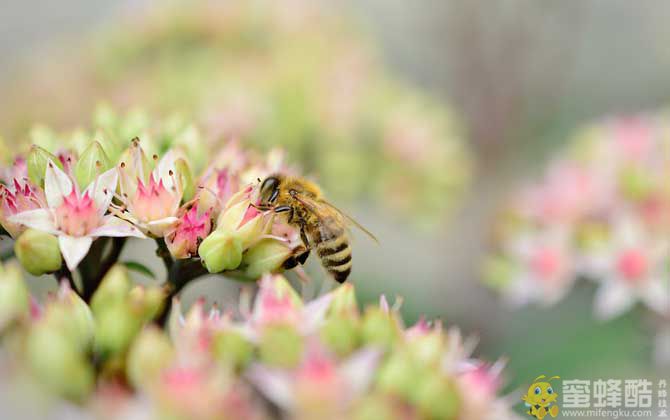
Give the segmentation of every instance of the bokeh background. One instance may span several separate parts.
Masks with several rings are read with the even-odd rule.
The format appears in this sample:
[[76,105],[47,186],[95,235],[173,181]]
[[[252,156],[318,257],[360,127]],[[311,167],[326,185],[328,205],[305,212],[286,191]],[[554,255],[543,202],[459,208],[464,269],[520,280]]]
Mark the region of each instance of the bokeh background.
[[[560,1],[502,0],[494,2],[483,0],[409,2],[398,0],[339,1],[335,13],[345,15],[361,33],[361,43],[379,46],[379,63],[422,95],[430,95],[454,120],[452,136],[462,139],[467,151],[438,169],[435,176],[458,174],[459,187],[450,192],[449,205],[417,223],[424,196],[412,197],[413,207],[400,212],[387,209],[375,195],[337,193],[337,177],[329,178],[334,200],[377,234],[381,242],[378,247],[361,236],[355,240],[355,284],[368,300],[382,293],[404,297],[403,313],[412,322],[421,312],[459,326],[482,339],[478,351],[488,358],[509,357],[508,387],[511,392],[541,374],[571,378],[668,377],[670,368],[652,364],[651,328],[643,311],[634,311],[605,324],[592,319],[593,287],[580,285],[563,303],[548,309],[509,310],[481,284],[482,262],[490,249],[495,218],[506,198],[521,182],[539,176],[545,163],[581,125],[603,116],[657,109],[670,103],[670,3],[660,0],[641,3],[624,0],[564,0]],[[40,107],[67,108],[79,100],[71,92],[54,90],[49,95],[33,96],[33,90],[21,88],[28,73],[56,84],[72,75],[52,70],[59,63],[75,62],[99,34],[121,33],[130,18],[165,6],[162,2],[134,1],[80,1],[56,2],[31,0],[1,4],[0,22],[0,127],[6,138],[18,139],[28,135],[28,125],[12,126],[16,113],[32,108],[40,122],[64,125],[54,116],[39,113]],[[189,300],[201,294],[224,301],[235,293],[234,286],[212,278],[186,290]],[[322,165],[314,165],[309,155],[288,158],[319,176]],[[322,163],[336,158],[348,144],[335,142]],[[388,178],[403,172],[402,161],[388,164]],[[365,171],[343,171],[342,182],[352,182],[349,176],[365,177]],[[318,277],[318,267],[313,264],[308,269]],[[92,108],[81,116],[87,123]],[[393,183],[385,194],[394,195]],[[152,252],[130,248],[127,252]],[[448,194],[438,189],[433,194]]]

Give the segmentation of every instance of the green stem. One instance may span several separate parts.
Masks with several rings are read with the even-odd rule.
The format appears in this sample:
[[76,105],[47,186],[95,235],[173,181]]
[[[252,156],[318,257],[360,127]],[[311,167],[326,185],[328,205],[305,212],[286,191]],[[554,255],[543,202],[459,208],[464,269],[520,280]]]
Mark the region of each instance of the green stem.
[[4,262],[14,257],[14,251],[13,247],[11,247],[1,253],[0,254],[0,262]]
[[164,264],[167,271],[169,272],[174,263],[171,255],[163,238],[157,238],[156,241],[157,247],[156,251],[156,255],[161,258]]
[[120,237],[111,238],[111,248],[109,252],[99,265],[97,270],[89,275],[87,278],[82,275],[83,292],[82,294],[83,299],[88,303],[99,286],[102,280],[112,266],[117,263],[124,246],[126,242],[126,238]]
[[167,272],[167,276],[165,284],[166,296],[166,300],[162,310],[156,318],[156,321],[159,325],[164,326],[171,308],[173,298],[179,294],[188,283],[197,278],[208,273],[199,259],[189,259],[173,260],[163,239],[156,240],[158,246],[156,253],[164,262]]

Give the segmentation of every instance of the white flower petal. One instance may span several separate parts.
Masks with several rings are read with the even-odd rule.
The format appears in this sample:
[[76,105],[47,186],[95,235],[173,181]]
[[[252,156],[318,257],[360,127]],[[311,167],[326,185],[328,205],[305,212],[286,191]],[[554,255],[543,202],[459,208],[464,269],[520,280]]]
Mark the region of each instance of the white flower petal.
[[331,292],[308,303],[303,309],[303,319],[302,328],[305,333],[310,333],[316,330],[320,325],[325,317],[326,313],[330,306],[333,296]]
[[146,223],[148,233],[157,237],[163,237],[166,231],[171,228],[180,220],[176,217],[168,217]]
[[[174,150],[170,150],[163,156],[156,167],[154,175],[158,183],[159,179],[163,180],[166,189],[171,190],[172,187],[176,187],[179,188],[179,185],[174,185],[177,178],[174,174],[176,173],[175,164],[176,161],[179,156],[177,154]],[[170,172],[171,170],[174,176],[170,176]]]
[[45,185],[44,189],[47,203],[50,208],[57,208],[62,204],[63,198],[71,193],[74,187],[72,182],[66,173],[61,170],[52,160],[49,160],[45,174]]
[[59,245],[64,259],[69,270],[73,271],[87,254],[93,241],[93,238],[87,236],[83,237],[74,237],[66,235],[59,235]]
[[23,225],[27,227],[53,234],[57,234],[58,230],[55,224],[54,217],[50,210],[46,209],[33,209],[35,210],[30,210],[19,213],[9,218],[9,222]]
[[366,391],[373,379],[376,368],[381,356],[380,350],[372,349],[364,349],[357,352],[344,362],[342,364],[339,369],[341,373],[347,380],[352,397],[360,395]]
[[649,308],[661,314],[670,314],[670,290],[664,286],[663,281],[660,277],[656,279],[651,279],[645,284],[640,287],[639,292],[640,297]]
[[111,202],[118,183],[118,172],[117,168],[113,168],[101,174],[84,190],[91,196],[94,201],[99,214],[101,217],[105,214]]
[[108,216],[105,217],[102,225],[90,232],[90,236],[95,237],[105,236],[106,237],[131,237],[146,238],[146,236],[136,227],[130,223],[115,216]]
[[608,283],[602,285],[596,293],[594,305],[595,316],[600,319],[605,320],[613,318],[625,312],[632,307],[635,302],[635,298],[631,289],[624,284],[623,281],[612,280]]
[[249,368],[247,376],[254,385],[259,388],[260,392],[273,402],[278,406],[285,410],[290,410],[294,405],[295,401],[290,379],[287,374],[277,370],[268,368],[258,365],[254,365]]

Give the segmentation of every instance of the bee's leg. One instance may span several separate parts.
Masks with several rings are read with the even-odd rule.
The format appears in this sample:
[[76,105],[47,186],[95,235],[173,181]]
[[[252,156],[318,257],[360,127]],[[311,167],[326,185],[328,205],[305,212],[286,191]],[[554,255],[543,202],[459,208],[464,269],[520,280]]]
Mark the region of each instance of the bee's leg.
[[306,261],[310,253],[310,246],[309,241],[304,228],[304,225],[302,225],[300,231],[301,238],[306,249],[303,253],[299,254],[296,258],[301,265],[303,265]]
[[278,206],[280,207],[275,207],[274,210],[275,213],[281,213],[293,210],[291,206]]

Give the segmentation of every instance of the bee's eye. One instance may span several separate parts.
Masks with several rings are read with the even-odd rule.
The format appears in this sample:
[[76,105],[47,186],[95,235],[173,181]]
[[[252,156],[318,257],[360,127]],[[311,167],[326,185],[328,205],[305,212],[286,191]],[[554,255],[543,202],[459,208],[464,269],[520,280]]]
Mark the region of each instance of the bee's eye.
[[550,386],[547,390],[548,395],[549,394],[553,394],[553,390]]
[[540,387],[536,387],[534,391],[535,395],[540,395],[541,393],[541,389]]
[[272,202],[277,199],[279,183],[279,179],[275,177],[268,177],[262,182],[260,189],[260,197],[263,202]]

